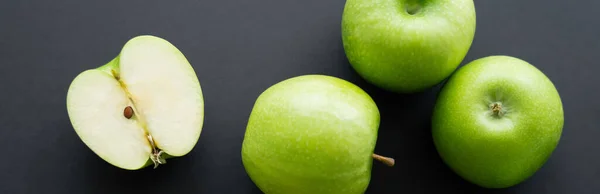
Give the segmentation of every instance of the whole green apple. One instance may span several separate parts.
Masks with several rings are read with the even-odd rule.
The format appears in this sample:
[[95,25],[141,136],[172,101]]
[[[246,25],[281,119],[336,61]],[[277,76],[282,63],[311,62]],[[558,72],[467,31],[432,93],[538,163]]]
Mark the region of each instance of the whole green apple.
[[394,162],[390,159],[373,154],[376,142],[380,116],[377,106],[367,93],[350,82],[334,77],[322,75],[305,75],[288,79],[271,86],[258,97],[250,115],[242,148],[242,158],[243,164],[252,181],[265,193],[272,194],[318,194],[322,193],[333,194],[338,193],[342,194],[363,193],[369,184],[373,158],[387,162]]
[[402,93],[410,93],[422,91],[439,83],[450,75],[462,61],[470,48],[475,33],[476,23],[476,17],[474,4],[472,0],[346,0],[342,21],[342,39],[347,58],[354,69],[367,81],[381,88],[391,91]]
[[432,124],[432,134],[435,145],[441,157],[449,167],[466,180],[483,187],[490,188],[503,188],[515,185],[525,180],[534,174],[548,159],[556,147],[561,136],[564,120],[562,103],[559,94],[550,80],[539,70],[523,60],[507,56],[491,56],[476,60],[459,69],[448,81],[439,94],[433,115]]

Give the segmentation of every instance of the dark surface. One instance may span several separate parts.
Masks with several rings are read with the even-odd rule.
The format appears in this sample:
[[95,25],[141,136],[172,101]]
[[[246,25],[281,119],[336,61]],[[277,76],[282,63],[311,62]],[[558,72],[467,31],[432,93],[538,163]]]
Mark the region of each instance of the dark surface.
[[[430,116],[439,86],[419,94],[402,95],[386,92],[367,84],[350,68],[343,51],[340,34],[340,24],[344,0],[273,0],[237,1],[199,0],[171,1],[146,0],[82,2],[78,0],[45,1],[14,0],[0,2],[0,143],[4,158],[0,159],[0,193],[231,193],[260,193],[247,176],[241,162],[240,151],[247,119],[255,99],[267,87],[286,78],[306,74],[326,74],[346,79],[364,88],[375,100],[380,108],[382,119],[376,152],[396,158],[398,166],[389,168],[377,163],[374,167],[369,193],[600,193],[600,121],[600,93],[598,89],[600,66],[596,60],[600,52],[600,20],[597,14],[600,1],[528,0],[476,1],[477,17],[477,32],[472,48],[463,63],[489,55],[503,54],[521,58],[537,66],[554,82],[562,97],[566,117],[562,139],[554,154],[542,169],[527,181],[510,189],[490,190],[478,188],[459,178],[442,163],[435,150],[430,135]],[[192,63],[202,84],[206,103],[205,126],[199,142],[192,153],[183,158],[175,159],[155,170],[125,171],[111,166],[92,153],[77,137],[69,121],[65,105],[67,89],[73,78],[82,71],[102,65],[114,58],[128,39],[141,34],[151,34],[165,38],[180,48]]]

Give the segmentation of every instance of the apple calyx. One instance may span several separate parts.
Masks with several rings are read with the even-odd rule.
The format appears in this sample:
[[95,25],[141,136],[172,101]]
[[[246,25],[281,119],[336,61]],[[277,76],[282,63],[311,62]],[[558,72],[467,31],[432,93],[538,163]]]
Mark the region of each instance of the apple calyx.
[[373,158],[378,161],[381,162],[386,165],[391,167],[395,165],[395,159],[389,157],[385,157],[377,154],[372,154],[372,158]]
[[495,102],[490,104],[490,108],[492,112],[492,115],[497,117],[501,117],[503,116],[505,111],[504,111],[502,107],[502,103],[500,102]]
[[166,160],[162,157],[163,151],[157,148],[157,147],[154,143],[153,139],[151,135],[147,135],[147,137],[152,147],[152,153],[150,157],[154,165],[154,169],[155,169],[161,164],[166,164]]

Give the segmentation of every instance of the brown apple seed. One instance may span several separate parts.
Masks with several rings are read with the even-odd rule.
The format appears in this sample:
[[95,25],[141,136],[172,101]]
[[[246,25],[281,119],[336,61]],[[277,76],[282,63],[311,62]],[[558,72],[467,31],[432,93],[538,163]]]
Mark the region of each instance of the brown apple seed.
[[124,116],[125,118],[130,119],[133,115],[133,108],[131,106],[127,106],[124,110]]

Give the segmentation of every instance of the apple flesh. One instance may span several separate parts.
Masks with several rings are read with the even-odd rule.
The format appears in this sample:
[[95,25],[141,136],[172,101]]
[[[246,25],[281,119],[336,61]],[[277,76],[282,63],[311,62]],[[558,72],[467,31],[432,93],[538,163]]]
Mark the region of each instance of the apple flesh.
[[557,145],[561,136],[564,121],[563,108],[559,94],[551,81],[539,70],[530,64],[520,59],[507,56],[491,56],[476,60],[459,69],[448,81],[439,94],[433,115],[432,124],[432,134],[435,145],[442,159],[460,176],[473,183],[486,188],[504,188],[518,184],[534,174],[549,158]]
[[98,68],[87,70],[81,73],[72,81],[67,94],[67,109],[74,130],[84,143],[98,156],[114,166],[130,170],[139,169],[153,163],[155,167],[159,164],[165,163],[165,157],[172,157],[183,156],[192,150],[199,138],[203,124],[204,110],[203,96],[199,82],[193,69],[182,53],[171,43],[159,37],[145,35],[133,38],[126,43],[118,56],[107,64]]
[[243,164],[252,181],[265,193],[272,194],[282,193],[289,194],[303,194],[338,193],[342,194],[363,193],[369,184],[373,157],[393,166],[393,159],[372,154],[376,143],[380,116],[377,106],[367,93],[350,82],[334,77],[322,75],[305,75],[288,79],[271,86],[258,97],[250,115],[242,147],[242,158]]
[[347,0],[345,6],[342,19],[342,37],[344,49],[349,62],[359,75],[369,82],[383,89],[400,93],[412,93],[422,91],[439,83],[448,77],[459,65],[467,53],[474,37],[476,25],[476,16],[473,0]]

